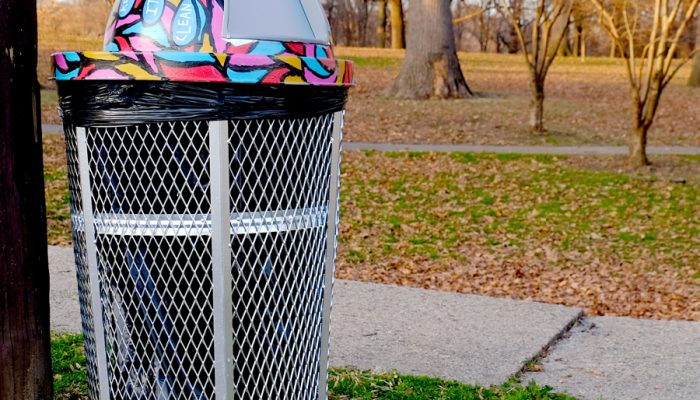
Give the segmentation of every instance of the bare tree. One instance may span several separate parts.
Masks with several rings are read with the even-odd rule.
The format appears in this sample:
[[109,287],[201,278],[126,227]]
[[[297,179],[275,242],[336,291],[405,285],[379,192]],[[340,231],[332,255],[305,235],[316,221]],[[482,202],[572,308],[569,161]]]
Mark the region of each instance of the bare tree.
[[323,2],[334,36],[335,42],[340,45],[353,46],[365,46],[373,44],[376,40],[373,31],[375,30],[374,21],[370,16],[375,5],[373,1],[359,0],[328,0]]
[[691,75],[689,81],[689,86],[694,87],[700,87],[700,15],[696,18],[695,27],[696,32],[696,37],[694,46],[696,51],[693,61]]
[[405,59],[398,77],[387,92],[395,97],[419,99],[432,97],[437,98],[462,98],[472,95],[463,75],[456,52],[450,4],[450,0],[413,0],[408,11],[409,15],[408,46]]
[[557,50],[566,34],[566,23],[561,25],[560,21],[568,22],[572,12],[572,0],[537,0],[531,27],[531,41],[528,47],[523,26],[525,25],[515,13],[512,4],[507,0],[499,0],[504,14],[508,16],[520,42],[524,57],[530,73],[531,103],[530,130],[538,133],[545,132],[544,117],[545,83],[550,68],[557,55]]
[[391,41],[393,49],[401,49],[405,48],[405,38],[404,15],[402,0],[389,0],[391,28]]
[[[629,163],[633,166],[643,166],[649,164],[646,150],[649,130],[654,122],[663,92],[688,58],[675,63],[675,57],[680,41],[693,18],[700,0],[654,0],[654,5],[651,9],[652,26],[645,40],[643,50],[639,52],[637,47],[640,12],[640,5],[635,2],[626,1],[619,14],[614,13],[599,0],[590,0],[599,12],[603,26],[614,40],[616,46],[624,58],[632,93],[634,116],[634,130],[630,137],[629,152]],[[617,14],[623,21],[615,20]]]
[[492,14],[493,8],[493,0],[481,0],[475,4],[470,1],[463,0],[457,2],[456,6],[453,10],[454,13],[461,16],[453,18],[454,30],[458,49],[463,49],[463,44],[465,36],[470,37],[478,42],[479,46],[479,51],[486,52],[489,50],[489,44],[493,42],[498,53],[499,43],[500,16]]
[[387,14],[387,0],[377,0],[377,30],[376,28],[377,35],[377,47],[384,48],[386,45],[386,36]]
[[573,35],[572,56],[581,58],[581,61],[585,62],[587,54],[587,35],[589,22],[585,10],[580,2],[575,2],[573,7],[572,14]]

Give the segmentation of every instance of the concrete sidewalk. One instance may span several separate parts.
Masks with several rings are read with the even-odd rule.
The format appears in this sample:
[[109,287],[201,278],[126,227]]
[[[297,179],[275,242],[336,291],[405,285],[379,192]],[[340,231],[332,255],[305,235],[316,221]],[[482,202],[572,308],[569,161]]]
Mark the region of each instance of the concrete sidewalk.
[[[338,281],[334,300],[331,363],[335,366],[349,366],[378,372],[395,370],[401,373],[442,377],[472,384],[499,385],[521,370],[526,362],[547,349],[549,355],[542,361],[544,372],[525,374],[524,381],[535,380],[575,395],[581,399],[653,399],[696,400],[700,390],[700,323],[645,321],[623,318],[593,318],[580,320],[580,309],[547,304],[355,282]],[[61,332],[79,332],[80,323],[71,249],[51,247],[49,251],[52,285],[51,295],[52,329]]]
[[523,378],[526,382],[532,379],[542,385],[549,385],[560,390],[564,390],[580,399],[628,400],[637,399],[660,400],[664,399],[685,400],[700,399],[700,322],[638,320],[630,318],[599,317],[586,319],[572,329],[560,343],[553,347],[542,363],[543,372],[526,374]]

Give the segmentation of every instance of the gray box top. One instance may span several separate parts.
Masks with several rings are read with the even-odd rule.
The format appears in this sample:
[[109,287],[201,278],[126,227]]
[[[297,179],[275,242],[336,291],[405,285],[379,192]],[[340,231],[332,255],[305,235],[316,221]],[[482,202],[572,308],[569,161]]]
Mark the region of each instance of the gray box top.
[[227,39],[241,39],[287,41],[310,43],[330,44],[330,31],[329,24],[322,7],[318,0],[226,0],[223,33],[223,37]]

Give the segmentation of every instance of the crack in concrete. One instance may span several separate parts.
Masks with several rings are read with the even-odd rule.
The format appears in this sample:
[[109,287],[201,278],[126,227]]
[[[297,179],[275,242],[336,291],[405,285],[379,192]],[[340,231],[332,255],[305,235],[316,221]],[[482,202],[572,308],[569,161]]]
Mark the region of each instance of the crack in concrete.
[[509,380],[514,380],[521,382],[523,375],[528,372],[532,372],[530,369],[533,364],[538,364],[547,357],[552,349],[566,339],[570,337],[571,330],[576,326],[583,323],[587,317],[582,309],[581,311],[566,324],[562,328],[558,334],[552,337],[552,338],[548,343],[544,345],[540,351],[532,357],[524,362],[521,368],[517,372],[513,374]]

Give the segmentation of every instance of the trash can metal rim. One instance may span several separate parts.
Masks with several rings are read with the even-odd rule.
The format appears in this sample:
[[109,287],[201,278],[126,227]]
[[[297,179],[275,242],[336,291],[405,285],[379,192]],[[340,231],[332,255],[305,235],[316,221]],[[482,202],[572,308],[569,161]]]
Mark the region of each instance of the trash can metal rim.
[[[115,236],[195,236],[210,235],[212,228],[211,214],[153,214],[149,215],[141,214],[117,214],[97,213],[93,220],[97,234]],[[230,235],[239,235],[284,232],[323,227],[326,223],[328,212],[328,207],[241,213],[232,213],[230,217],[231,225]],[[77,226],[84,226],[82,215],[78,215],[73,217]]]
[[286,54],[272,55],[209,53],[167,51],[147,52],[75,52],[71,51],[52,54],[53,78],[58,81],[82,80],[95,81],[165,81],[188,82],[211,82],[274,85],[302,85],[340,87],[354,86],[353,62],[344,60],[291,55]]

